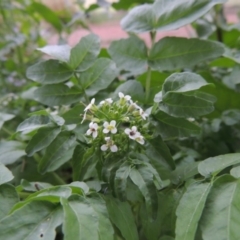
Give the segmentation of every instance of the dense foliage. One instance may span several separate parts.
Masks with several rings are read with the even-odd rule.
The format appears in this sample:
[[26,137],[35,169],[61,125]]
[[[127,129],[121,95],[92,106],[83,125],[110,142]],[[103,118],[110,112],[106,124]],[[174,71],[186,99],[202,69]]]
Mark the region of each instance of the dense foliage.
[[[96,240],[100,239],[153,240],[233,240],[240,239],[240,165],[240,24],[228,24],[225,19],[223,5],[227,0],[165,0],[147,1],[135,0],[127,1],[121,0],[111,6],[117,10],[122,9],[129,11],[121,21],[122,28],[129,33],[129,37],[112,42],[108,49],[101,49],[99,37],[92,33],[80,39],[79,43],[72,48],[64,42],[64,34],[75,19],[61,17],[63,13],[56,13],[40,3],[33,1],[19,1],[15,5],[5,1],[1,2],[1,21],[5,23],[0,30],[1,87],[0,98],[0,240],[33,239]],[[59,35],[60,45],[48,46],[37,29],[43,17]],[[190,23],[196,34],[194,38],[167,37],[157,40],[157,32],[177,29]],[[83,12],[88,13],[108,3],[100,0],[99,5],[95,4],[86,9],[79,3]],[[151,40],[150,47],[137,35],[148,31]],[[80,23],[86,27],[86,23],[80,18]]]

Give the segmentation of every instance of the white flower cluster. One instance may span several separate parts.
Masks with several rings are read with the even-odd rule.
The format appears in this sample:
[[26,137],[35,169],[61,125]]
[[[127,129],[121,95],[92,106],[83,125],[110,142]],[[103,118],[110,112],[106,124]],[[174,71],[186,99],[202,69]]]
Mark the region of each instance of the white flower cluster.
[[[102,121],[98,119],[97,123],[93,118],[89,125],[89,129],[87,130],[86,135],[91,136],[94,140],[100,135],[101,140],[105,134],[112,134],[114,135],[121,131],[122,127],[118,125],[122,122],[119,120],[104,121],[102,127],[97,124]],[[122,93],[120,91],[118,95],[120,99],[119,104],[127,107],[127,114],[130,108],[131,109],[137,112],[137,116],[141,116],[141,118],[145,121],[148,115],[144,112],[142,108],[132,101],[130,95],[125,95]],[[130,128],[125,128],[123,132],[127,135],[130,139],[135,141],[142,145],[145,143],[144,138],[141,134],[137,129],[137,126],[133,126]],[[90,103],[84,110],[84,114],[83,121],[86,119],[86,115],[88,111],[94,110],[94,106],[96,111],[101,111],[102,106],[110,106],[113,104],[113,100],[110,98],[108,98],[103,101],[101,101],[98,107],[94,105],[96,99],[92,99]],[[104,137],[105,143],[101,146],[101,150],[104,151],[110,150],[112,152],[117,152],[118,148],[113,139],[113,135],[112,137],[108,135],[108,136]],[[129,121],[129,117],[125,116],[125,114],[123,119],[126,121]],[[117,141],[118,135],[115,140]]]

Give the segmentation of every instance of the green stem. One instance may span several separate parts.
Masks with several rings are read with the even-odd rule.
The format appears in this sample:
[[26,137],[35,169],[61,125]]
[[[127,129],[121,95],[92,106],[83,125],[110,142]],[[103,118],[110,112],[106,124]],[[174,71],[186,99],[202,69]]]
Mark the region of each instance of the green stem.
[[[147,74],[146,84],[145,87],[146,93],[146,97],[145,99],[147,103],[148,100],[150,95],[151,81],[151,69],[152,68],[148,67]],[[151,33],[150,31],[151,44],[151,48],[152,48],[155,42],[156,36],[156,31],[152,31]]]
[[84,97],[87,103],[89,103],[89,99],[87,95],[81,82],[79,78],[76,73],[75,71],[74,74],[74,75],[76,79],[77,79],[82,91],[83,91]]
[[147,76],[145,90],[146,88],[146,100],[145,98],[146,102],[147,102],[149,98],[150,93],[151,81],[151,69],[152,68],[148,67]]
[[66,185],[65,181],[57,174],[54,172],[51,173],[54,178],[59,185]]

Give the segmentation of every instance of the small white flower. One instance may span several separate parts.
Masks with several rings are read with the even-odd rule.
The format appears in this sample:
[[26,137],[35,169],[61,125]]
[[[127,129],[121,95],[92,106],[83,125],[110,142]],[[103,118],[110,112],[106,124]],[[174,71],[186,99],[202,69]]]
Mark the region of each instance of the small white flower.
[[105,138],[106,144],[104,144],[101,146],[101,150],[104,151],[108,150],[110,147],[111,152],[116,152],[118,151],[118,147],[113,143],[115,142],[111,140],[110,137],[107,137]]
[[96,123],[91,122],[89,125],[89,128],[86,133],[87,135],[91,135],[92,133],[92,137],[95,138],[96,138],[98,134],[97,130],[98,128],[98,124]]
[[91,109],[95,102],[95,98],[93,98],[88,106],[86,106],[86,108],[84,110],[85,112],[90,109]]
[[136,104],[136,103],[131,100],[128,102],[130,102],[130,106],[129,107],[133,109],[141,109],[141,107]]
[[144,140],[143,136],[139,134],[141,133],[138,132],[135,137],[135,141],[136,141],[142,145],[143,145],[145,141]]
[[140,134],[137,130],[137,127],[135,126],[134,125],[131,129],[127,128],[123,131],[130,137],[128,138],[135,139],[136,135],[137,137],[139,133]]
[[99,103],[100,105],[109,104],[109,105],[113,103],[113,100],[110,98],[108,98],[104,100]]
[[143,109],[139,109],[139,113],[141,117],[142,117],[145,121],[147,116],[148,118],[148,114],[143,111]]
[[106,133],[104,134],[111,132],[113,134],[115,134],[117,131],[116,125],[116,121],[114,120],[113,119],[110,123],[106,122],[104,122],[103,127],[104,125],[103,133]]
[[127,101],[131,100],[131,96],[127,95],[125,95],[121,92],[119,92],[118,95],[120,99],[123,99]]

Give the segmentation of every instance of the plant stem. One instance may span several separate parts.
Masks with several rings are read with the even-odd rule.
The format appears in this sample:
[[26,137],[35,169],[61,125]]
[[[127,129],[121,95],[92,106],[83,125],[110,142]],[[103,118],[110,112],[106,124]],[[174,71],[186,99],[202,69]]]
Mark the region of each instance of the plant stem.
[[151,81],[151,69],[152,68],[148,67],[147,73],[146,86],[145,84],[146,96],[146,100],[145,98],[146,102],[147,102],[149,98],[150,93]]
[[82,85],[80,80],[75,71],[74,74],[74,75],[76,79],[77,79],[82,91],[83,91],[84,97],[87,103],[89,103],[89,99],[85,91],[83,86]]
[[[145,101],[147,102],[149,98],[151,85],[151,68],[148,66],[147,74],[146,83],[145,87],[146,95]],[[156,35],[156,31],[152,31],[151,33],[150,31],[151,44],[151,48],[152,48],[155,42]]]
[[64,180],[57,174],[54,172],[51,173],[56,181],[59,185],[65,185],[66,184]]

